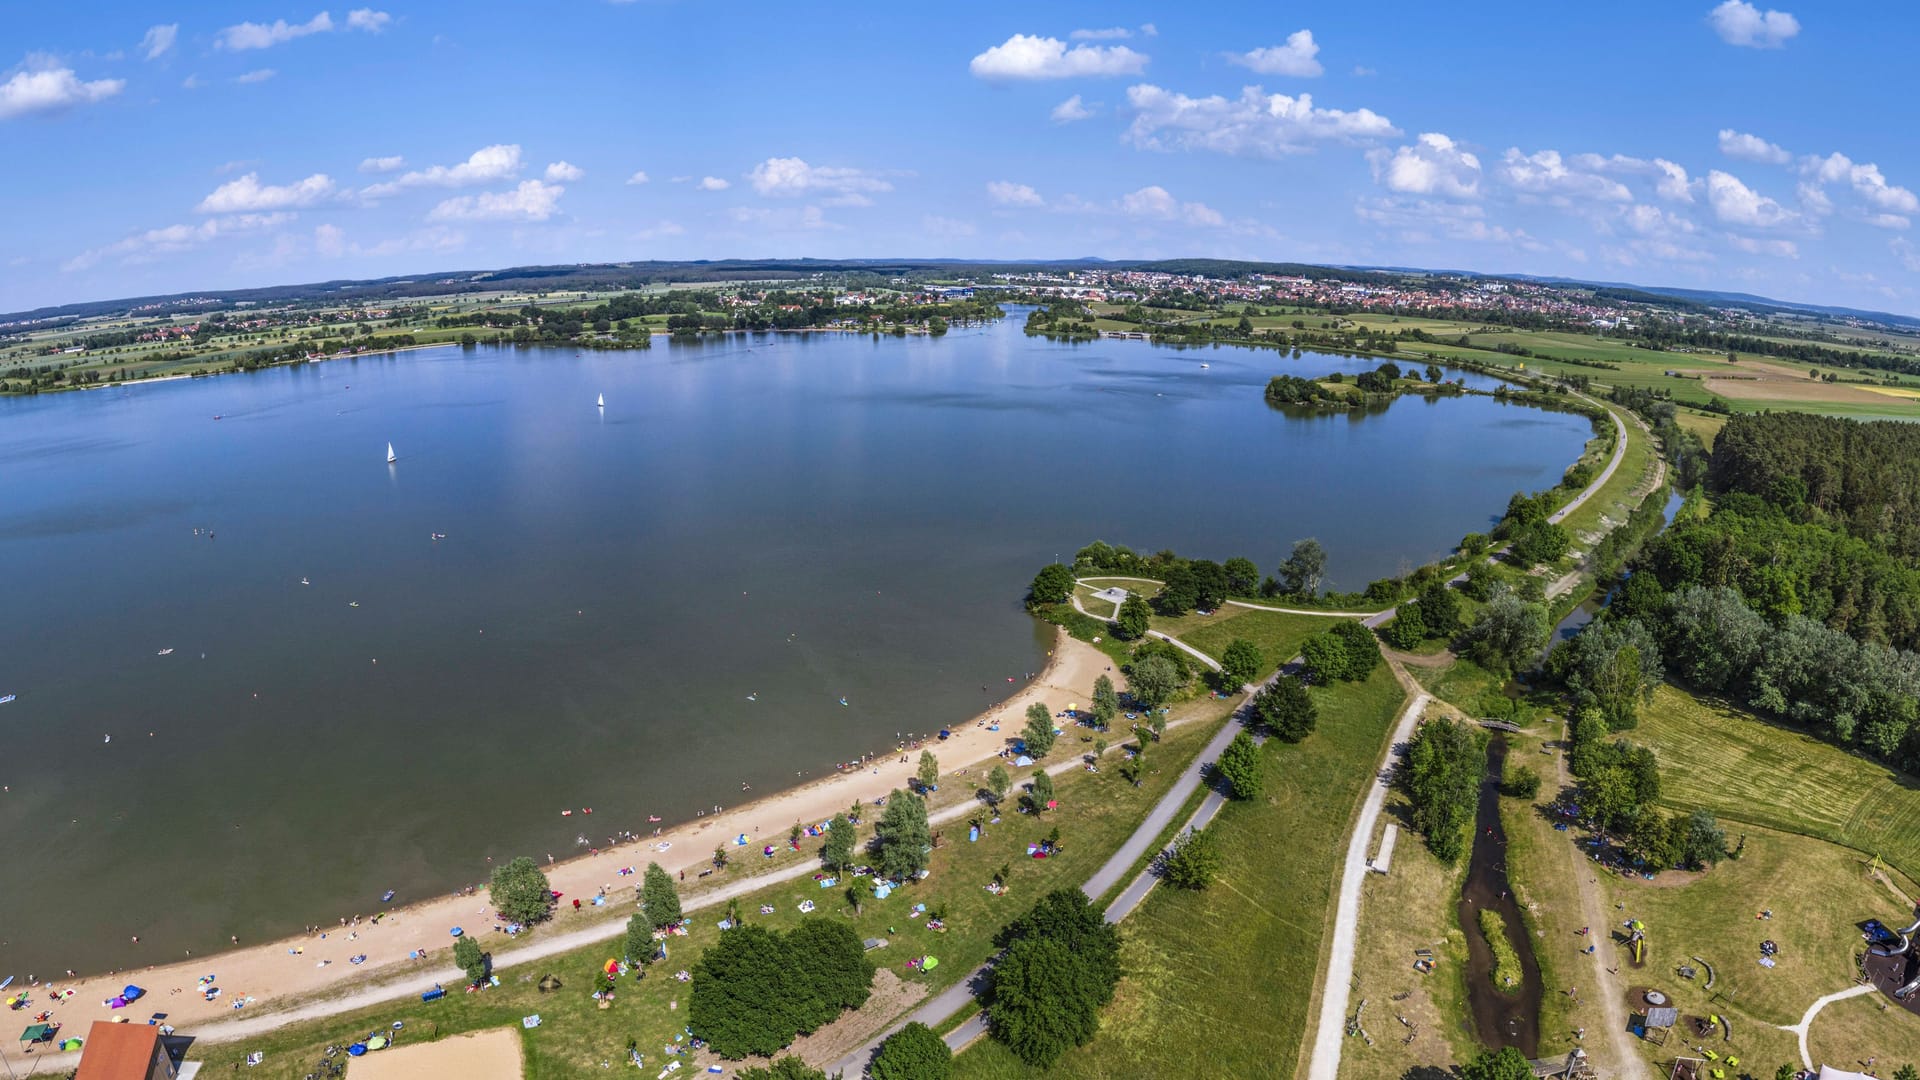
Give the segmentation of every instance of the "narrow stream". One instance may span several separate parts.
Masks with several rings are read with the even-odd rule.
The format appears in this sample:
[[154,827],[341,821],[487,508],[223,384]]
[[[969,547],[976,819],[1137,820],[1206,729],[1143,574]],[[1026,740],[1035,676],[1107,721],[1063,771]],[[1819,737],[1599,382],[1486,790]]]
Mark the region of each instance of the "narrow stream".
[[[1499,815],[1499,787],[1507,752],[1506,739],[1496,734],[1491,741],[1479,799],[1470,863],[1458,909],[1458,919],[1466,938],[1468,955],[1466,973],[1469,1009],[1478,1039],[1488,1047],[1516,1047],[1530,1058],[1537,1054],[1539,1008],[1544,990],[1536,957],[1509,884],[1506,861],[1507,841]],[[1494,984],[1492,952],[1480,929],[1478,913],[1483,907],[1499,911],[1522,968],[1522,986],[1513,992],[1503,991]]]
[[[1568,614],[1556,625],[1543,652],[1543,656],[1575,636],[1597,617],[1598,613],[1610,603],[1612,594],[1610,585],[1606,592],[1596,591]],[[1671,523],[1677,510],[1685,501],[1685,494],[1675,491],[1670,494],[1664,509],[1662,530]]]

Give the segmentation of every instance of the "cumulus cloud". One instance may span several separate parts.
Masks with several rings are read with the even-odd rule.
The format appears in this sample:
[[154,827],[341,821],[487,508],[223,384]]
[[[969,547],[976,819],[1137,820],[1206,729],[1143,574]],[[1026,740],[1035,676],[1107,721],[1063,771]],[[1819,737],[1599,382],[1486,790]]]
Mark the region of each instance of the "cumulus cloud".
[[577,181],[585,175],[584,170],[563,160],[549,164],[544,171],[545,180],[552,182],[570,182]]
[[1719,151],[1726,156],[1742,160],[1778,165],[1786,164],[1792,156],[1783,148],[1757,136],[1723,128],[1718,134]]
[[1457,198],[1473,198],[1479,194],[1478,184],[1482,174],[1479,159],[1446,135],[1439,133],[1421,133],[1413,144],[1402,146],[1390,152],[1382,148],[1369,152],[1368,157],[1376,181],[1391,191],[1406,194],[1447,196]]
[[1575,161],[1569,164],[1556,150],[1544,150],[1525,155],[1517,148],[1508,148],[1496,170],[1496,175],[1512,188],[1523,193],[1543,197],[1560,204],[1576,201],[1632,201],[1631,193],[1624,185],[1593,170],[1590,162]]
[[379,33],[391,22],[391,15],[385,12],[362,8],[351,11],[347,19],[347,28]]
[[285,185],[261,185],[256,173],[249,173],[220,186],[202,200],[195,210],[204,214],[225,214],[276,210],[309,206],[332,195],[336,190],[333,180],[324,173],[315,174],[294,183]]
[[893,186],[887,180],[860,169],[847,167],[813,166],[798,157],[770,158],[755,166],[747,178],[758,193],[768,196],[790,197],[825,191],[841,196],[845,205],[868,205],[867,194],[891,191]]
[[1738,250],[1751,254],[1760,254],[1792,259],[1798,257],[1798,247],[1793,241],[1782,239],[1758,239],[1729,233],[1726,238],[1729,243]]
[[522,166],[522,150],[518,144],[495,144],[476,151],[463,162],[450,166],[435,165],[423,170],[410,171],[392,181],[368,187],[361,193],[368,197],[384,197],[404,189],[420,187],[454,187],[469,186],[509,179],[517,176]]
[[730,182],[722,178],[711,176],[705,176],[696,184],[700,190],[717,192],[726,190],[731,187]]
[[1708,203],[1719,220],[1729,224],[1760,228],[1773,228],[1794,223],[1797,216],[1773,199],[1754,191],[1737,178],[1720,170],[1711,170],[1708,175],[1706,185]]
[[146,60],[153,60],[170,51],[174,46],[177,39],[179,24],[158,24],[147,30],[138,47]]
[[1056,123],[1068,123],[1086,119],[1095,115],[1094,110],[1083,103],[1081,95],[1075,94],[1054,107],[1050,113],[1050,119]]
[[1309,29],[1302,29],[1290,34],[1283,45],[1258,48],[1245,53],[1227,53],[1229,61],[1262,74],[1307,78],[1318,77],[1325,70],[1316,57],[1320,49]]
[[271,24],[244,22],[223,29],[215,38],[217,46],[236,51],[267,48],[313,34],[329,32],[335,28],[329,12],[323,11],[304,23],[290,24],[284,20],[277,20]]
[[1575,168],[1589,172],[1647,177],[1652,180],[1657,194],[1662,198],[1677,202],[1692,203],[1697,182],[1691,179],[1683,166],[1663,158],[1643,159],[1617,154],[1605,157],[1595,154],[1576,154],[1571,160]]
[[649,175],[642,169],[633,173],[625,182],[628,185],[639,185],[648,183],[650,179]]
[[1071,47],[1057,38],[1014,33],[1005,43],[990,48],[970,60],[970,71],[975,77],[991,80],[1033,80],[1078,77],[1138,75],[1150,58],[1125,46],[1076,45]]
[[[1803,160],[1802,170],[1819,184],[1845,183],[1869,206],[1882,213],[1910,214],[1920,210],[1920,199],[1909,189],[1889,183],[1875,163],[1855,163],[1846,155],[1836,152],[1824,157],[1811,156]],[[1891,224],[1875,220],[1876,224]],[[1894,227],[1906,227],[1903,223]]]
[[277,73],[276,69],[268,68],[263,68],[246,72],[233,78],[235,82],[241,84],[255,84],[264,82],[274,77]]
[[289,211],[264,214],[244,214],[209,218],[197,224],[178,224],[136,233],[112,244],[80,253],[63,263],[63,269],[71,272],[85,270],[107,259],[116,259],[123,263],[149,262],[160,256],[190,250],[222,236],[271,228],[293,220],[297,216]]
[[1364,108],[1352,111],[1315,107],[1311,95],[1266,94],[1257,86],[1246,87],[1236,100],[1214,95],[1198,99],[1149,84],[1138,84],[1127,89],[1128,102],[1137,113],[1125,136],[1130,143],[1145,149],[1204,149],[1228,154],[1270,157],[1310,151],[1316,143],[1327,141],[1362,142],[1401,134],[1387,118]]
[[428,215],[429,221],[460,220],[500,220],[545,221],[558,211],[558,200],[565,190],[562,186],[537,180],[525,180],[509,191],[452,197],[439,203]]
[[405,157],[398,155],[391,156],[371,157],[363,159],[359,166],[359,171],[373,174],[392,172],[405,166]]
[[1721,39],[1731,45],[1755,48],[1779,48],[1800,32],[1800,24],[1792,14],[1775,10],[1762,11],[1747,0],[1724,0],[1708,14],[1708,20]]
[[1029,185],[1005,181],[987,182],[986,189],[990,200],[997,205],[1010,206],[1041,206],[1044,201],[1035,189]]
[[1546,246],[1524,231],[1488,222],[1484,208],[1479,204],[1415,198],[1389,197],[1362,200],[1355,206],[1355,213],[1362,221],[1396,231],[1401,241],[1419,243],[1442,239],[1502,245],[1534,252],[1546,250]]
[[1130,38],[1133,34],[1129,29],[1122,27],[1091,29],[1076,29],[1068,36],[1074,40],[1117,40]]
[[1189,225],[1216,227],[1225,224],[1225,219],[1219,212],[1199,202],[1179,202],[1163,187],[1151,185],[1122,196],[1117,205],[1121,212],[1132,217],[1181,222]]
[[95,103],[118,94],[125,86],[124,80],[112,79],[85,81],[79,79],[73,69],[55,66],[49,57],[29,57],[25,70],[18,71],[0,85],[0,120],[30,114],[47,114],[60,112],[78,105]]

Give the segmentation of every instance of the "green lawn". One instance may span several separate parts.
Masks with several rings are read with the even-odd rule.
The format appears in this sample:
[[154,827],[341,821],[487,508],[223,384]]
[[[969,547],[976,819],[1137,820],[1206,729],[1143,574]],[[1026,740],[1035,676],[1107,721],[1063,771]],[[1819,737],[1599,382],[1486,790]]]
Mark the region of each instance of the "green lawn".
[[1404,695],[1384,665],[1365,683],[1313,691],[1321,703],[1319,729],[1301,745],[1267,744],[1265,797],[1251,803],[1229,803],[1214,825],[1223,841],[1225,864],[1221,879],[1203,893],[1158,888],[1123,927],[1124,979],[1093,1043],[1069,1054],[1048,1071],[1029,1069],[993,1040],[982,1040],[955,1059],[955,1080],[1045,1076],[1075,1077],[1294,1076],[1318,990],[1323,947],[1347,831]]
[[[1299,654],[1299,647],[1308,636],[1331,627],[1335,620],[1325,616],[1298,615],[1258,610],[1224,607],[1211,616],[1188,616],[1179,631],[1164,630],[1218,660],[1230,642],[1237,638],[1243,638],[1260,647],[1265,663],[1262,675],[1269,673]],[[1159,620],[1155,620],[1155,629],[1163,629]]]
[[[877,988],[893,977],[932,993],[950,984],[992,954],[992,934],[1047,890],[1080,884],[1124,839],[1210,736],[1226,708],[1221,702],[1201,702],[1179,712],[1195,721],[1172,727],[1141,787],[1131,787],[1111,768],[1096,774],[1075,771],[1056,779],[1061,809],[1042,818],[1009,812],[976,843],[969,843],[964,821],[943,826],[944,840],[932,856],[932,878],[881,901],[868,900],[857,917],[845,903],[843,888],[821,889],[810,877],[770,886],[738,902],[743,917],[785,928],[800,920],[799,903],[813,899],[823,917],[851,920],[859,935],[885,937],[893,944],[873,956],[883,969]],[[715,939],[724,910],[709,907],[694,914],[692,934],[670,941],[671,956],[640,982],[622,981],[614,1008],[599,1011],[590,997],[598,967],[620,947],[614,940],[552,960],[501,970],[502,986],[472,995],[456,991],[432,1005],[409,998],[335,1018],[292,1025],[265,1037],[196,1047],[191,1056],[205,1061],[208,1072],[223,1074],[250,1051],[265,1052],[265,1064],[246,1073],[251,1080],[304,1077],[325,1049],[401,1020],[409,1038],[433,1037],[510,1024],[521,1032],[530,1078],[599,1075],[602,1060],[624,1069],[626,1040],[636,1038],[651,1070],[667,1064],[661,1049],[685,1023],[689,987],[672,978]],[[1025,849],[1057,826],[1061,829],[1063,850],[1055,859],[1033,860]],[[931,932],[908,912],[919,901],[946,912],[947,932]],[[982,888],[1003,863],[1011,867],[1011,892],[996,898]],[[846,1021],[864,1034],[890,1021],[890,1015],[861,1015]],[[942,963],[930,976],[907,966],[910,958],[937,955]],[[541,994],[534,983],[549,972],[566,983],[557,993]],[[1056,758],[1084,749],[1071,732],[1054,752]],[[518,1028],[519,1019],[538,1011],[545,1022],[533,1031]],[[777,909],[772,915],[757,915],[763,902]]]

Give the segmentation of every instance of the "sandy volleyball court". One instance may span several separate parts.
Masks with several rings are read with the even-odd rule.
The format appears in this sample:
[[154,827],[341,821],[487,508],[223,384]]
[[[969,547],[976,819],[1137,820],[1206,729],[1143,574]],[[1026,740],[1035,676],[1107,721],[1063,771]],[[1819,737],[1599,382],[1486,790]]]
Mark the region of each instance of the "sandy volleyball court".
[[370,1053],[352,1060],[347,1072],[348,1080],[438,1080],[455,1076],[464,1080],[519,1080],[523,1075],[521,1045],[517,1034],[509,1029],[497,1029]]
[[[160,1011],[185,1034],[211,1022],[248,1017],[289,1000],[323,997],[411,971],[427,975],[452,965],[450,927],[471,931],[503,967],[515,963],[511,939],[493,931],[492,909],[483,890],[472,896],[446,897],[398,909],[348,927],[322,927],[326,937],[303,935],[154,967],[139,966],[73,980],[41,977],[37,986],[24,987],[25,974],[8,992],[28,991],[31,1003],[19,1016],[52,1009],[54,1021],[82,1032],[91,1021],[127,1015],[137,1023]],[[866,804],[906,785],[917,771],[918,750],[909,750],[878,761],[652,835],[639,823],[606,821],[605,829],[630,828],[644,838],[545,867],[553,888],[564,894],[551,933],[593,925],[570,909],[572,898],[588,899],[608,885],[605,914],[626,918],[646,863],[654,860],[674,874],[684,871],[683,898],[698,896],[698,875],[721,843],[755,873],[763,844],[784,846],[793,823],[819,824],[858,801]],[[1047,666],[1017,693],[982,715],[952,726],[950,739],[925,743],[940,759],[942,776],[972,776],[958,783],[971,791],[993,758],[1019,734],[1028,704],[1042,700],[1056,713],[1071,703],[1086,705],[1097,676],[1110,671],[1110,660],[1093,646],[1072,639],[1059,631]],[[147,996],[130,1007],[114,1010],[106,1002],[130,982],[146,989]],[[195,988],[209,974],[222,993],[210,1003]],[[33,1061],[11,1045],[0,1044],[0,1061]],[[141,960],[143,945],[128,945],[130,963]],[[52,1000],[53,991],[75,991],[64,1003]],[[737,848],[730,840],[744,832],[750,845]],[[349,960],[362,954],[368,959],[356,967]],[[810,853],[819,841],[805,841],[802,848]]]

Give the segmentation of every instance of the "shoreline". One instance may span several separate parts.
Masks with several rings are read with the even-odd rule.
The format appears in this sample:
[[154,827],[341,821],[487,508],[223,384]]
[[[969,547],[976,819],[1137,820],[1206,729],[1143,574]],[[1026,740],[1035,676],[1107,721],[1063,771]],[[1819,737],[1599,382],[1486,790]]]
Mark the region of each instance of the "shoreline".
[[[797,865],[786,837],[792,824],[815,825],[859,802],[870,808],[875,799],[905,786],[917,771],[919,749],[933,750],[941,760],[942,787],[956,777],[980,776],[1017,735],[1030,702],[1045,701],[1054,712],[1088,700],[1095,677],[1110,670],[1110,660],[1096,648],[1057,630],[1045,664],[1010,697],[953,725],[945,742],[930,737],[883,760],[872,758],[859,769],[834,773],[681,823],[541,867],[562,898],[534,936],[533,941],[597,924],[596,906],[627,914],[649,860],[680,876],[680,888],[691,897],[717,846],[725,846],[738,873],[715,877],[714,888],[724,888],[772,869]],[[450,927],[465,926],[486,948],[503,950],[513,938],[497,931],[483,883],[470,894],[462,890],[296,934],[210,953],[69,978],[20,972],[9,993],[29,993],[28,1016],[51,1008],[54,1021],[76,1033],[92,1021],[133,1015],[104,1004],[130,982],[142,986],[150,995],[135,1010],[167,1012],[170,1025],[189,1028],[236,1016],[235,1001],[247,1002],[242,1015],[257,1015],[277,1005],[375,985],[430,964],[437,969],[451,961]],[[216,973],[222,994],[209,1003],[194,989],[200,977]],[[819,840],[803,836],[797,859],[813,863]],[[0,1049],[0,1061],[34,1061],[10,1049]],[[75,992],[62,1004],[50,998],[55,989]],[[976,785],[966,784],[955,802],[964,803]],[[349,963],[356,954],[367,957],[362,966]],[[772,844],[775,857],[759,854]],[[743,832],[748,844],[732,843]],[[604,894],[603,905],[587,902]]]

